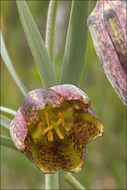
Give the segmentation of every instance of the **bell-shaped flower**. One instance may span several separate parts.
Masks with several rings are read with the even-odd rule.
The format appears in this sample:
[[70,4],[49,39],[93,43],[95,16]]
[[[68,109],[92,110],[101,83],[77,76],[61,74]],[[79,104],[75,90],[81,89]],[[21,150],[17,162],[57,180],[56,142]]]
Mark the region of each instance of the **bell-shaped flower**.
[[55,173],[59,169],[63,169],[70,172],[78,172],[82,168],[87,145],[90,142],[94,140],[103,135],[103,125],[99,119],[92,112],[90,108],[90,101],[87,95],[81,90],[73,85],[69,85],[65,84],[52,87],[48,89],[35,89],[29,92],[26,96],[14,119],[11,124],[10,131],[13,141],[19,151],[23,153],[31,160],[35,163],[37,167],[45,173]]

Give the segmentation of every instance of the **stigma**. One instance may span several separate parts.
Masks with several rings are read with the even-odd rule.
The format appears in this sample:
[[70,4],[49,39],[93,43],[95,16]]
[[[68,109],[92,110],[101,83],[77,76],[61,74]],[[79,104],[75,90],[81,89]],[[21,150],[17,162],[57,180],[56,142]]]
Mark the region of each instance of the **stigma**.
[[54,129],[56,133],[61,140],[64,139],[64,136],[61,131],[60,129],[61,125],[67,132],[70,131],[71,128],[69,124],[65,122],[62,112],[59,112],[58,115],[58,119],[55,121],[50,121],[49,118],[48,112],[47,112],[43,115],[45,115],[45,122],[39,122],[38,127],[38,128],[42,135],[43,133],[43,135],[47,134],[47,137],[48,141],[53,141],[54,139],[53,135],[53,131],[52,130]]

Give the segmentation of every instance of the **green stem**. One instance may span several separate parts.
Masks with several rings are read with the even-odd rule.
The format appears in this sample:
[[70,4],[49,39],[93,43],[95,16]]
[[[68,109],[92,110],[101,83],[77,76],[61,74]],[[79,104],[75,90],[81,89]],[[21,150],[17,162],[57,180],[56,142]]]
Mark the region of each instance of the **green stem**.
[[80,190],[85,190],[87,189],[78,182],[80,181],[78,181],[69,173],[68,172],[65,176],[65,179],[72,185],[77,189]]
[[46,185],[45,190],[52,190],[53,189],[58,190],[59,188],[58,176],[58,172],[55,174],[47,174],[45,175],[45,179]]
[[55,27],[56,15],[58,4],[58,0],[54,1],[56,0],[50,0],[48,12],[47,22],[46,29],[46,37],[45,41],[46,47],[49,53],[50,57],[53,63],[54,59],[54,39]]

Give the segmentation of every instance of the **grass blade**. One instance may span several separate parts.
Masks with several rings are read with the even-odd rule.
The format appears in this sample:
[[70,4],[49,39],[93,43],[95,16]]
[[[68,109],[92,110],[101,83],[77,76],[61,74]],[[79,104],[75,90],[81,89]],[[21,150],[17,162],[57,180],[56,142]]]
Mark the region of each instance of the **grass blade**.
[[50,0],[49,4],[48,13],[47,21],[46,30],[46,37],[45,41],[46,47],[49,53],[50,57],[53,63],[54,61],[54,37],[55,29],[56,15],[58,4],[58,0],[53,0],[55,1]]
[[[91,42],[90,37],[91,39],[90,34],[88,31],[87,44],[87,46],[85,58],[85,63],[88,63],[89,59],[89,58],[91,55]],[[89,7],[88,14],[90,15],[95,6],[96,6],[97,0],[93,1],[89,1]],[[85,74],[85,68],[83,68],[82,73],[80,78],[79,87],[82,88],[82,83],[83,77]]]
[[1,118],[0,125],[6,128],[7,129],[9,129],[10,128],[11,120],[5,116],[1,115],[0,116]]
[[16,115],[16,111],[12,110],[12,109],[1,106],[0,107],[0,111],[3,112],[4,112],[11,115],[15,116]]
[[3,59],[5,64],[14,80],[22,93],[23,93],[24,97],[26,95],[27,91],[25,87],[20,79],[17,74],[13,66],[10,58],[7,51],[4,41],[1,30],[0,29],[1,43],[1,55]]
[[15,150],[17,150],[13,143],[13,142],[10,137],[4,136],[1,135],[0,137],[1,145],[9,147]]
[[79,182],[72,174],[68,173],[64,176],[66,181],[67,181],[77,189],[80,190],[86,190],[86,188],[79,183]]
[[22,25],[23,25],[24,31],[30,47],[32,53],[38,68],[42,81],[44,87],[47,88],[56,84],[56,78],[53,66],[51,63],[51,61],[49,55],[47,51],[44,43],[33,18],[29,9],[26,2],[24,0],[22,1],[17,1],[17,5],[21,21]]
[[80,79],[84,65],[85,61],[85,57],[87,45],[87,38],[88,30],[87,26],[88,8],[89,1],[73,1],[72,4],[71,14],[69,24],[67,36],[65,49],[63,63],[61,78],[60,83],[69,83],[73,84],[77,86],[79,85]]

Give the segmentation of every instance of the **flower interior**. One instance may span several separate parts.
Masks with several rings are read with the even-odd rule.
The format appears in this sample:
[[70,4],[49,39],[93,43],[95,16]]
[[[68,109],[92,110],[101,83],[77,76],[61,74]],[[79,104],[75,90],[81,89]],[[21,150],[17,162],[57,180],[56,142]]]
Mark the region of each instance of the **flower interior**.
[[86,152],[86,145],[91,141],[102,135],[103,131],[103,126],[99,119],[98,119],[93,115],[87,111],[83,111],[82,106],[81,107],[82,102],[78,100],[74,100],[72,101],[65,101],[58,107],[53,108],[51,105],[46,105],[45,108],[38,110],[38,115],[39,123],[30,125],[32,124],[27,123],[28,127],[28,132],[25,141],[25,143],[32,153],[34,158],[35,163],[37,164],[38,168],[46,173],[55,173],[58,169],[62,168],[68,171],[72,172],[76,172],[80,170],[82,166],[85,150]]

